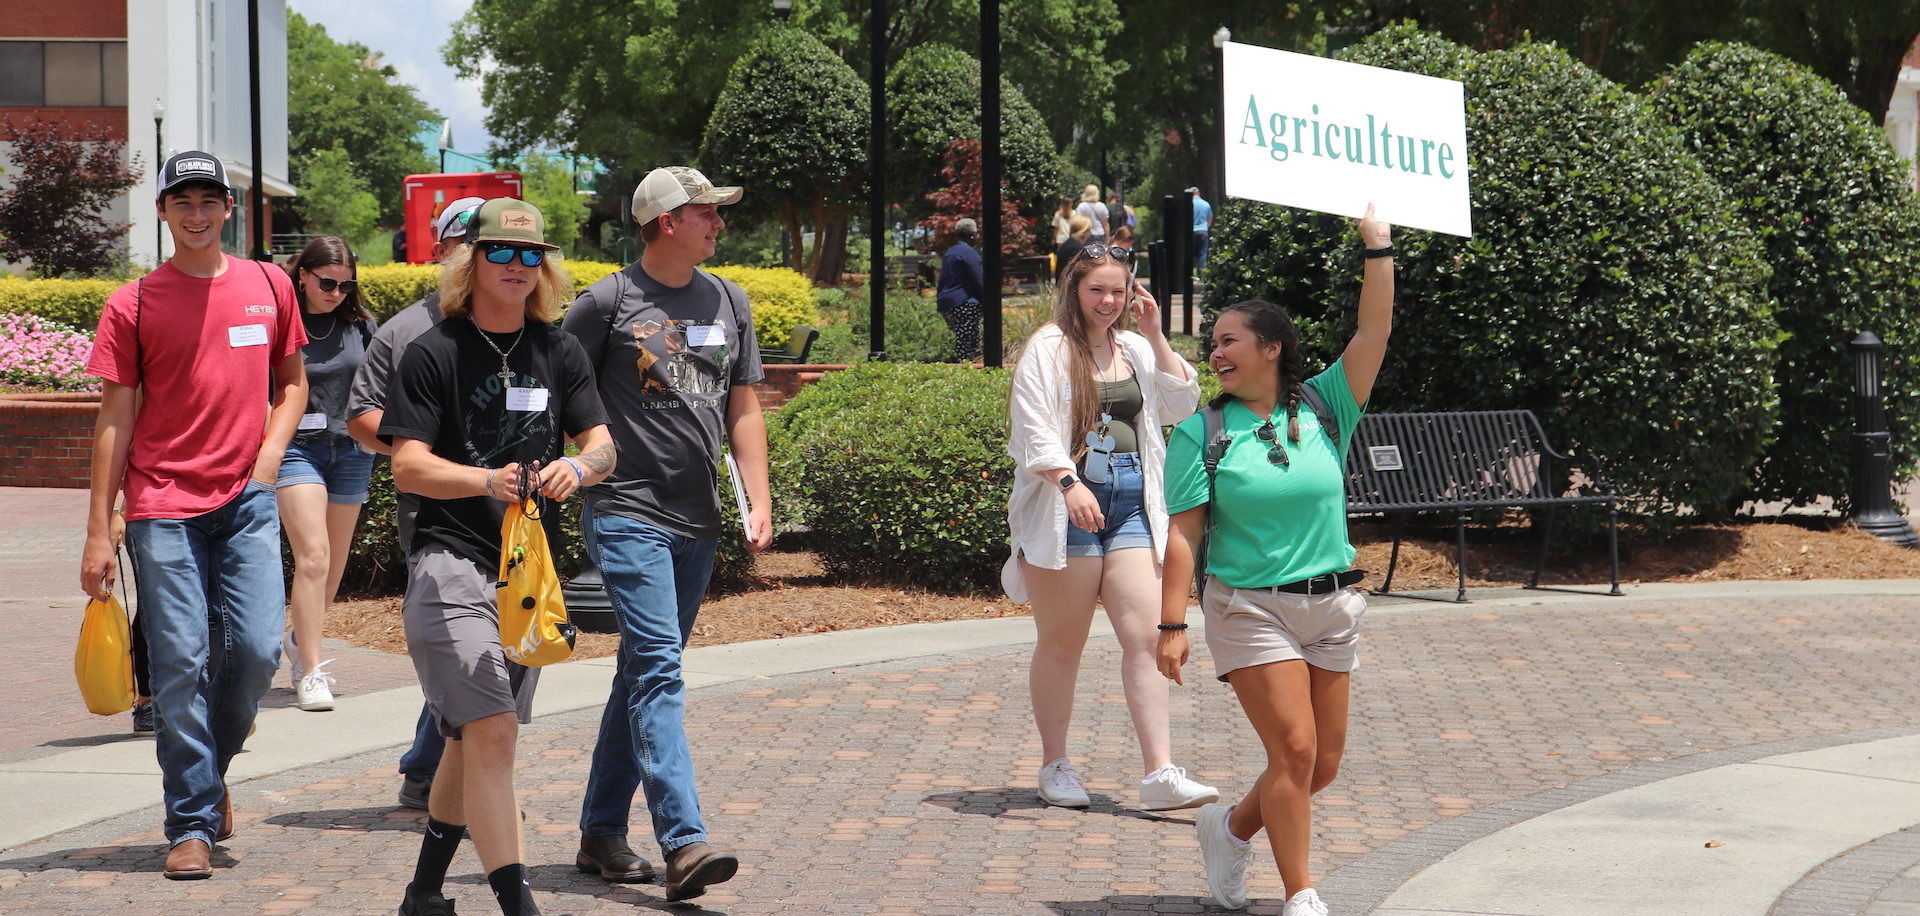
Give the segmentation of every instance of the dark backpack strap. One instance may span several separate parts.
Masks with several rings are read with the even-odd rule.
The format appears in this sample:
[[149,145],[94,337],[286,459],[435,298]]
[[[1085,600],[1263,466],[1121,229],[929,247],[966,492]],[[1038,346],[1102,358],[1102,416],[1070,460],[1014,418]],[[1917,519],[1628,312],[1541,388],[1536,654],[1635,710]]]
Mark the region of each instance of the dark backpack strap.
[[608,310],[606,333],[603,338],[603,346],[595,367],[596,373],[602,371],[619,312],[625,300],[627,283],[625,273],[626,267],[614,271],[616,298]]
[[1347,444],[1342,441],[1337,418],[1327,401],[1318,389],[1309,384],[1302,384],[1300,388],[1304,399],[1312,412],[1317,418],[1324,432],[1331,440],[1334,450],[1344,468]]
[[144,276],[136,282],[136,296],[134,334],[136,365],[140,372],[143,386],[145,373],[143,345],[141,339],[141,320],[144,284]]
[[1202,539],[1196,554],[1194,572],[1195,600],[1199,602],[1203,598],[1211,536],[1217,527],[1215,507],[1218,469],[1232,438],[1223,432],[1223,410],[1210,404],[1201,410],[1204,430],[1202,460],[1208,480],[1207,516]]

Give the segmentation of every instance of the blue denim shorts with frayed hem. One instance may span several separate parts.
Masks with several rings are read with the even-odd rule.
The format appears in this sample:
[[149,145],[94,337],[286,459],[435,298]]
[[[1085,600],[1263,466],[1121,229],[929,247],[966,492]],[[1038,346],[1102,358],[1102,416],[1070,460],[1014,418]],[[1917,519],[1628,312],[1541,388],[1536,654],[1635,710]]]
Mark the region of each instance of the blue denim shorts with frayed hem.
[[1097,498],[1105,520],[1105,526],[1100,532],[1090,532],[1068,522],[1065,555],[1069,557],[1097,557],[1113,551],[1131,548],[1151,548],[1153,543],[1144,503],[1144,481],[1139,453],[1117,453],[1110,456],[1111,476],[1107,483],[1095,483],[1082,479],[1082,484]]
[[351,505],[364,504],[368,495],[370,478],[375,456],[361,448],[350,436],[325,435],[292,439],[284,453],[276,487],[284,487],[299,484],[321,484],[326,487],[330,503]]

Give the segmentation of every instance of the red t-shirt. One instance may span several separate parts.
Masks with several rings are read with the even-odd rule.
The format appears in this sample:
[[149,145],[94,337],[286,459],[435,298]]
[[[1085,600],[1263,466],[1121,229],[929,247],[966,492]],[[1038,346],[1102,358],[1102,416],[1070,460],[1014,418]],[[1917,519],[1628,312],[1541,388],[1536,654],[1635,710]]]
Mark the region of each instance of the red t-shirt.
[[189,276],[167,263],[140,281],[123,286],[106,301],[87,371],[109,382],[144,389],[129,449],[124,483],[126,519],[191,518],[226,505],[244,489],[264,439],[273,366],[307,342],[291,282],[281,268],[228,256],[225,272],[211,280]]

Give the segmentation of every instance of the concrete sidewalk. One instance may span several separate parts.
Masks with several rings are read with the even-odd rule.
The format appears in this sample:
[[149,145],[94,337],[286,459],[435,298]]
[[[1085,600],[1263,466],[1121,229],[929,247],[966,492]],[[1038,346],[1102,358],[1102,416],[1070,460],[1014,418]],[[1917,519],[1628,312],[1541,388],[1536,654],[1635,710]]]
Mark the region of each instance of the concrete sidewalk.
[[[1342,777],[1317,799],[1314,868],[1335,914],[1920,913],[1920,723],[1920,582],[1680,583],[1631,587],[1629,597],[1476,589],[1471,606],[1380,600],[1369,613]],[[865,630],[690,651],[689,729],[714,838],[741,851],[742,875],[697,902],[725,913],[1185,913],[1217,910],[1206,896],[1188,812],[1145,813],[1136,809],[1138,761],[1118,680],[1119,648],[1103,633],[1092,640],[1082,668],[1072,750],[1096,804],[1084,813],[1043,807],[1031,791],[1038,757],[1024,691],[1032,623],[1020,618]],[[7,680],[4,735],[62,735],[0,744],[0,789],[17,802],[0,829],[0,913],[390,912],[411,869],[421,815],[394,806],[394,760],[410,733],[420,694],[409,682],[387,685],[393,658],[341,650],[346,670],[364,672],[330,714],[270,708],[233,772],[239,834],[216,853],[213,880],[180,885],[160,878],[159,787],[150,741],[125,736],[125,718],[66,717],[78,705],[66,661],[79,603],[59,596],[77,555],[45,558],[57,576],[21,553],[61,543],[42,517],[33,537],[8,537],[14,492],[0,491],[0,567],[12,571],[4,599],[43,618],[38,640]],[[555,665],[543,675],[536,722],[523,731],[519,781],[537,897],[548,912],[607,913],[666,906],[657,887],[608,885],[571,869],[579,797],[610,674],[604,659]],[[1251,787],[1264,759],[1229,692],[1212,680],[1202,639],[1187,687],[1173,693],[1175,760],[1232,795]],[[474,913],[489,910],[477,860],[463,850],[448,892]],[[1255,913],[1278,913],[1282,888],[1265,854],[1250,869]],[[640,809],[634,847],[655,860]]]

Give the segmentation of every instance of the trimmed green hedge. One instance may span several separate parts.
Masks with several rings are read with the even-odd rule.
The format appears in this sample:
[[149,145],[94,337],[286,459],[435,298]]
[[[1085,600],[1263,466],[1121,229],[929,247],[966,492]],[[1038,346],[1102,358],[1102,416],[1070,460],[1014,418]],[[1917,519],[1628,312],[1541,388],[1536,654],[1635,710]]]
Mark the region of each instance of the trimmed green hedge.
[[829,575],[900,582],[945,589],[995,588],[1007,544],[1006,505],[1014,466],[1006,451],[1010,370],[892,362],[860,364],[808,386],[769,419],[775,492],[809,525]]
[[786,348],[795,327],[802,325],[819,328],[820,318],[812,285],[806,277],[790,269],[735,266],[711,267],[714,275],[738,284],[745,293],[751,306],[760,347],[774,349]]
[[1823,495],[1843,497],[1849,492],[1852,379],[1847,344],[1860,331],[1874,331],[1886,344],[1882,382],[1891,429],[1896,480],[1916,472],[1915,434],[1920,431],[1920,226],[1920,202],[1909,183],[1911,170],[1897,158],[1880,127],[1833,83],[1784,58],[1744,45],[1704,43],[1647,88],[1656,111],[1681,131],[1689,147],[1758,236],[1773,271],[1769,292],[1777,301],[1776,317],[1785,334],[1775,372],[1780,399],[1779,426],[1754,472],[1748,497],[1805,504]]
[[129,281],[82,279],[28,279],[0,276],[0,314],[30,314],[92,333],[96,329],[107,297]]
[[[1468,239],[1396,227],[1397,295],[1393,341],[1370,406],[1377,411],[1528,408],[1538,415],[1556,446],[1599,461],[1635,511],[1669,522],[1688,511],[1717,516],[1742,485],[1773,424],[1776,328],[1757,244],[1720,189],[1646,100],[1607,80],[1551,45],[1528,43],[1480,55],[1406,25],[1378,32],[1344,54],[1348,60],[1464,81],[1476,235]],[[1361,267],[1351,222],[1238,200],[1223,208],[1214,228],[1208,295],[1210,311],[1255,296],[1280,302],[1296,316],[1312,363],[1331,360],[1350,335]]]

